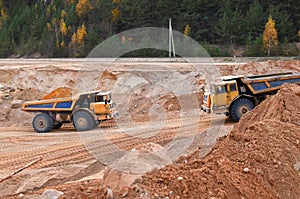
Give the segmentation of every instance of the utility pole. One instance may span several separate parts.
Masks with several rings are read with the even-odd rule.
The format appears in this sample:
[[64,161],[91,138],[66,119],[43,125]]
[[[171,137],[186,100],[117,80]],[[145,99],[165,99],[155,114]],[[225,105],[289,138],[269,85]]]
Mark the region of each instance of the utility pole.
[[172,51],[173,53],[173,57],[176,57],[175,47],[174,42],[173,33],[172,29],[171,18],[169,18],[169,57],[172,57]]

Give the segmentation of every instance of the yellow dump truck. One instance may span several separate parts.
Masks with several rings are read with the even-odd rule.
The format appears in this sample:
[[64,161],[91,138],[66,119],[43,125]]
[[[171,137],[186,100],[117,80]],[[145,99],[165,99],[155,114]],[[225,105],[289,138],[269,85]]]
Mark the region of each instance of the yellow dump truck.
[[300,83],[300,73],[295,74],[291,72],[281,73],[261,75],[249,76],[226,76],[222,77],[217,81],[210,84],[210,90],[204,93],[204,97],[203,104],[201,108],[204,112],[224,113],[234,121],[239,121],[242,115],[251,110],[262,101],[269,95],[275,94],[280,88],[282,84],[287,83]]
[[25,102],[22,106],[22,111],[35,112],[41,112],[35,116],[33,120],[32,125],[36,132],[48,132],[53,129],[57,129],[61,127],[63,123],[68,123],[72,122],[74,126],[77,131],[85,131],[90,130],[98,126],[100,121],[111,120],[119,114],[115,109],[116,104],[112,101],[110,92],[98,90],[99,91],[92,91],[78,94],[72,97],[65,98],[61,98],[45,100],[31,101]]

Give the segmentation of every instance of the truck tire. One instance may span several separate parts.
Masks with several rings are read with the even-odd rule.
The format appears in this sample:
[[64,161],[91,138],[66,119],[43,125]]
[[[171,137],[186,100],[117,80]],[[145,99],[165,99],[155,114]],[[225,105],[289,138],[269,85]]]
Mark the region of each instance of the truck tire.
[[62,128],[60,127],[64,124],[61,122],[54,121],[53,128],[53,129],[57,129]]
[[49,115],[45,113],[41,113],[37,115],[36,115],[33,120],[32,125],[35,131],[39,133],[48,132],[52,130],[53,126],[53,120],[50,115]]
[[238,122],[242,116],[242,115],[251,110],[255,107],[254,106],[253,102],[248,99],[244,98],[240,98],[242,99],[239,99],[234,102],[233,103],[230,109],[230,115],[233,121]]
[[76,130],[79,131],[87,131],[92,129],[95,128],[95,120],[91,114],[86,111],[80,110],[76,112],[75,113],[73,116],[73,124]]

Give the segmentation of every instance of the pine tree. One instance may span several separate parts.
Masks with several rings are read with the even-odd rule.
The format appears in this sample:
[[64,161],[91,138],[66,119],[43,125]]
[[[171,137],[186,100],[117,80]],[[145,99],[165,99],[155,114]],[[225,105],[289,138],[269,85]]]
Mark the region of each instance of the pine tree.
[[265,26],[265,29],[263,35],[263,39],[264,49],[267,50],[268,54],[270,57],[271,49],[277,46],[278,42],[277,34],[277,30],[275,28],[275,21],[273,20],[271,15],[270,14],[268,21]]
[[242,21],[243,17],[240,10],[236,8],[232,5],[230,0],[225,0],[225,5],[220,8],[219,20],[217,24],[215,25],[213,29],[216,35],[216,39],[219,43],[232,45],[236,43],[242,43],[244,40],[244,38],[242,42],[241,38],[243,38],[243,33],[242,29],[246,27],[245,25],[244,27],[244,22]]
[[278,30],[278,41],[283,42],[294,41],[298,39],[294,33],[297,29],[296,28],[291,21],[289,11],[284,10],[283,11],[282,6],[278,5],[279,6],[271,5],[269,7],[269,12],[272,17],[276,22],[276,26]]
[[248,11],[244,20],[243,34],[242,38],[247,38],[247,41],[252,41],[250,42],[256,41],[257,38],[260,37],[261,33],[261,31],[264,27],[265,23],[264,20],[267,16],[264,11],[262,5],[258,2],[260,1],[256,0],[250,5],[249,11]]

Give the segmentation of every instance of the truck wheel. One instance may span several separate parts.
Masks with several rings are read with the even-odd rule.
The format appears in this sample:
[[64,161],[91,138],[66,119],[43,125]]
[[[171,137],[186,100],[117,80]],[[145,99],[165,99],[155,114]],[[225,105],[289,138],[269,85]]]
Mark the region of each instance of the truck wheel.
[[230,109],[230,115],[233,121],[238,122],[242,116],[242,115],[251,110],[254,108],[254,104],[248,99],[242,98],[237,100],[236,100],[232,105]]
[[63,124],[64,123],[60,122],[54,121],[53,128],[54,129],[59,129]]
[[53,119],[48,114],[44,113],[39,113],[41,114],[36,115],[33,120],[32,125],[35,131],[39,133],[48,132],[52,130],[53,126]]
[[93,129],[95,126],[95,120],[91,114],[86,111],[79,111],[75,113],[73,117],[73,124],[76,130],[79,131],[87,131]]

